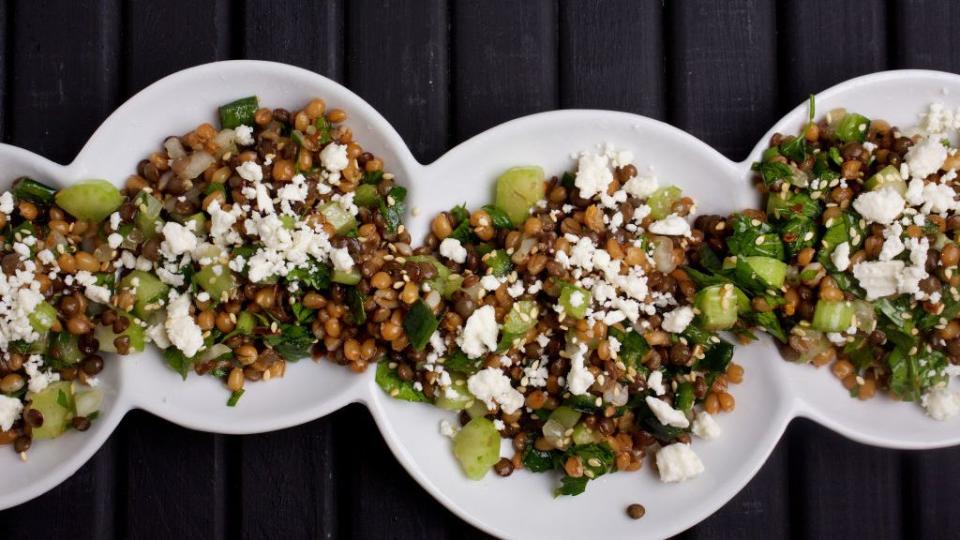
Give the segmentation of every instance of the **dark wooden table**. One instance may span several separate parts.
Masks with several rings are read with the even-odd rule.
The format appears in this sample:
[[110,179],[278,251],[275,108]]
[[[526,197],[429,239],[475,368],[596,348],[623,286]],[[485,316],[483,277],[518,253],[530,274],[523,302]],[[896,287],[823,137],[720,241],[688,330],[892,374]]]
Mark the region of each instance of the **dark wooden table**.
[[[230,58],[268,59],[303,66],[344,83],[381,111],[424,162],[433,160],[455,144],[502,121],[537,111],[573,107],[618,109],[663,119],[700,137],[731,158],[740,160],[779,116],[811,94],[852,76],[885,69],[915,67],[960,71],[960,3],[950,1],[812,0],[539,1],[347,0],[329,2],[249,0],[245,2],[170,0],[161,2],[0,0],[0,130],[3,140],[68,163],[100,122],[130,95],[163,76],[192,65]],[[71,479],[37,500],[0,513],[0,538],[298,538],[302,537],[433,538],[485,536],[442,508],[397,465],[363,408],[354,406],[306,425],[271,434],[233,438],[188,431],[141,412],[131,413],[102,449]],[[960,448],[925,452],[899,452],[858,445],[802,420],[793,424],[763,469],[735,499],[684,536],[711,538],[845,538],[956,537],[960,532]]]

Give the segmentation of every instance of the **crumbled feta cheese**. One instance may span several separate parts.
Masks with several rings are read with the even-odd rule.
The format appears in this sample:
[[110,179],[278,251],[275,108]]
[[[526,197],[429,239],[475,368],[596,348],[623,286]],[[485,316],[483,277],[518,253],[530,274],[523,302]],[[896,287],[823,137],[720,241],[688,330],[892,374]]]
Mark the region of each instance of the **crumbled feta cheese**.
[[171,343],[181,350],[187,358],[193,358],[202,347],[204,343],[202,331],[190,314],[191,296],[187,294],[177,296],[175,292],[171,291],[171,300],[167,308],[167,317],[165,323],[166,334]]
[[854,201],[853,206],[868,223],[873,223],[888,224],[898,217],[902,213],[904,209],[905,202],[898,192],[892,188],[886,188],[876,191],[871,191],[863,193]]
[[941,214],[957,209],[956,193],[953,188],[945,184],[933,183],[929,183],[924,185],[922,193],[923,201],[922,212],[926,214],[932,213]]
[[467,386],[471,394],[485,403],[492,410],[498,403],[505,414],[512,414],[524,405],[524,396],[512,387],[510,379],[499,369],[489,367],[477,372],[468,379]]
[[638,198],[646,198],[653,194],[659,187],[657,176],[635,176],[627,181],[624,185],[623,189],[632,196]]
[[0,431],[9,431],[12,427],[14,423],[20,416],[23,408],[23,404],[18,398],[10,397],[0,394]]
[[119,248],[123,241],[123,236],[117,233],[113,233],[108,236],[108,244],[111,249],[115,249]]
[[102,304],[110,304],[111,294],[110,290],[106,287],[98,285],[90,285],[85,288],[85,295],[92,301]]
[[675,409],[665,402],[653,396],[646,396],[645,401],[651,410],[657,418],[663,425],[684,428],[688,427],[691,423],[683,412]]
[[670,215],[649,225],[649,230],[651,233],[669,236],[684,236],[689,237],[692,233],[688,222],[683,218],[675,214]]
[[4,191],[0,197],[0,212],[9,215],[14,211],[14,199],[12,195],[9,191]]
[[449,420],[443,419],[445,420],[441,420],[439,430],[440,430],[440,434],[446,437],[453,438],[459,430],[451,424]]
[[609,158],[604,154],[596,154],[588,152],[583,152],[580,156],[578,162],[578,169],[575,178],[574,184],[580,191],[580,196],[585,199],[589,199],[602,192],[605,192],[613,179],[613,173],[609,165]]
[[347,146],[335,143],[329,143],[320,153],[320,160],[326,170],[333,172],[337,172],[341,171],[349,165],[349,159],[347,153]]
[[646,383],[648,388],[654,391],[654,393],[658,396],[665,394],[666,390],[662,382],[663,378],[663,373],[658,370],[650,373],[647,378]]
[[932,389],[925,393],[922,397],[921,403],[929,416],[939,421],[943,421],[953,417],[960,413],[960,394],[941,385]]
[[196,248],[197,244],[197,236],[186,227],[176,222],[166,222],[162,229],[164,240],[161,245],[161,250],[167,258],[171,259],[184,253],[190,252]]
[[439,251],[440,255],[449,259],[459,264],[463,264],[465,262],[467,255],[467,250],[462,246],[460,241],[454,238],[447,237],[443,240],[439,246]]
[[659,449],[655,458],[661,481],[667,483],[684,481],[698,476],[705,470],[701,461],[688,444],[680,443],[675,443]]
[[681,306],[663,315],[663,321],[661,325],[662,329],[668,332],[678,334],[683,332],[692,321],[695,315],[693,309],[689,306]]
[[353,270],[354,262],[346,247],[342,248],[335,248],[330,251],[330,258],[336,271],[347,272]]
[[905,266],[902,261],[883,261],[861,262],[853,265],[853,274],[866,293],[866,299],[870,301],[897,293],[899,276],[904,270]]
[[486,305],[474,311],[465,324],[462,334],[458,340],[463,351],[469,358],[477,358],[488,352],[496,351],[499,328],[496,321],[495,310],[493,306]]
[[30,392],[37,393],[43,390],[52,383],[61,379],[58,373],[48,370],[43,370],[43,358],[39,355],[31,355],[24,364],[23,367],[29,379],[28,388]]
[[932,134],[920,142],[911,147],[905,156],[905,161],[909,166],[912,176],[923,179],[929,175],[937,172],[943,164],[947,156],[947,150],[940,141],[942,135]]
[[567,378],[567,386],[572,395],[582,395],[586,394],[595,381],[595,377],[585,366],[585,357],[588,350],[585,344],[580,344],[571,358],[571,366]]
[[493,275],[486,275],[481,278],[480,283],[483,288],[488,291],[494,291],[498,289],[501,284],[501,281]]
[[171,344],[166,332],[165,325],[162,323],[158,323],[148,327],[147,332],[148,337],[155,345],[161,349],[165,349],[171,346]]
[[904,251],[905,247],[901,238],[903,230],[902,226],[898,223],[893,223],[884,230],[883,233],[885,240],[878,257],[880,261],[890,261]]
[[692,426],[692,431],[696,436],[706,440],[712,440],[722,436],[722,429],[712,416],[704,410],[697,413]]
[[831,260],[838,271],[846,271],[850,264],[850,244],[846,241],[838,245],[837,245],[831,254]]
[[255,143],[253,136],[253,128],[246,125],[241,125],[234,129],[237,144],[244,146],[249,146]]
[[236,168],[237,174],[245,180],[255,183],[255,184],[261,182],[263,178],[263,174],[262,167],[253,161],[245,161]]

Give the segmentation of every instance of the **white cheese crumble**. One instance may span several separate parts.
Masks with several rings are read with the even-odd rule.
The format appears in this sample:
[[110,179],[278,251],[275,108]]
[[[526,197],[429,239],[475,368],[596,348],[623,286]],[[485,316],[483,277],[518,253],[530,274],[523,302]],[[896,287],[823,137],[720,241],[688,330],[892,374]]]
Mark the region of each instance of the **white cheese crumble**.
[[838,245],[837,245],[831,254],[831,260],[838,271],[843,271],[847,270],[850,264],[850,244],[846,241]]
[[320,159],[325,169],[331,172],[337,172],[341,171],[349,165],[349,159],[347,153],[347,146],[335,143],[329,143],[320,153]]
[[253,127],[245,125],[241,125],[234,129],[236,143],[242,146],[248,146],[253,145],[255,141],[253,137]]
[[14,199],[12,195],[9,191],[7,191],[0,195],[0,212],[9,215],[14,211]]
[[653,396],[646,396],[645,401],[651,410],[657,418],[663,425],[684,428],[690,425],[689,420],[683,412],[675,409],[665,402]]
[[863,193],[854,201],[853,206],[868,223],[873,223],[888,224],[898,217],[903,211],[905,206],[905,202],[898,192],[891,188],[886,188],[876,191],[871,191]]
[[935,134],[931,134],[921,142],[911,147],[905,156],[905,161],[909,166],[912,176],[922,179],[938,171],[943,164],[947,156],[947,150],[939,140],[944,136]]
[[866,293],[866,299],[869,301],[895,294],[898,289],[898,280],[905,267],[903,261],[892,260],[890,261],[881,261],[861,262],[853,265],[853,274]]
[[458,340],[462,350],[470,358],[478,358],[486,353],[495,351],[497,347],[497,338],[499,330],[496,320],[495,310],[493,306],[486,305],[475,310],[468,319]]
[[20,416],[23,408],[23,404],[19,399],[0,394],[0,431],[9,431],[12,427],[14,423]]
[[177,296],[175,292],[171,291],[171,299],[167,308],[167,317],[165,323],[166,334],[171,343],[181,350],[186,357],[191,358],[203,347],[203,338],[202,331],[192,318],[189,311],[191,303],[191,298],[189,294],[185,294]]
[[922,397],[921,403],[930,417],[936,420],[943,421],[953,417],[960,413],[960,394],[941,385],[932,389],[925,393]]
[[460,264],[465,262],[467,255],[467,250],[462,246],[460,241],[454,238],[450,238],[448,237],[443,240],[439,246],[439,251],[440,255]]
[[657,176],[635,176],[627,181],[624,185],[623,189],[629,194],[634,197],[643,199],[648,197],[654,193],[659,187]]
[[498,369],[489,367],[477,372],[468,379],[467,386],[471,394],[482,401],[492,410],[498,403],[505,414],[512,414],[524,405],[524,398],[522,394],[512,387],[510,379]]
[[648,376],[646,382],[648,388],[654,391],[657,396],[665,395],[666,389],[663,384],[663,373],[660,371],[653,371]]
[[60,374],[49,370],[43,370],[43,361],[41,356],[37,355],[31,355],[23,366],[24,369],[29,378],[28,386],[29,392],[37,393],[43,390],[50,384],[60,380]]
[[263,172],[261,166],[253,161],[245,161],[236,168],[237,174],[245,180],[255,183],[255,184],[261,182],[263,178]]
[[685,219],[675,214],[670,215],[649,225],[649,230],[651,233],[669,236],[682,236],[689,237],[691,233],[690,225]]
[[571,358],[571,366],[567,378],[567,386],[572,395],[584,395],[594,383],[596,379],[592,373],[585,367],[585,357],[588,350],[585,344],[580,344],[574,353]]
[[164,240],[161,245],[161,250],[166,257],[172,259],[186,252],[190,252],[196,248],[197,244],[197,238],[195,234],[185,226],[175,222],[166,222],[162,229]]
[[707,440],[712,440],[722,436],[722,429],[712,416],[704,410],[697,413],[692,426],[692,432],[698,437]]
[[694,310],[689,306],[681,306],[663,315],[663,321],[660,327],[665,331],[678,334],[683,332],[692,321],[694,317]]
[[613,179],[613,173],[609,166],[609,160],[607,156],[603,154],[596,154],[589,152],[582,152],[578,161],[578,169],[575,178],[574,185],[579,189],[581,198],[589,199],[600,193],[605,191]]
[[689,444],[675,443],[660,449],[656,455],[656,463],[661,481],[667,483],[684,481],[700,475],[705,469],[699,457],[694,453]]

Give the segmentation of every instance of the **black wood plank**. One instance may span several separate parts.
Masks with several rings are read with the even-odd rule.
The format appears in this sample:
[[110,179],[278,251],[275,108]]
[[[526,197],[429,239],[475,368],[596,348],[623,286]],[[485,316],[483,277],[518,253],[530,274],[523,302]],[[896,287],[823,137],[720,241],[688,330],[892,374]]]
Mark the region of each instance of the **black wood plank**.
[[[105,0],[82,7],[67,1],[46,5],[27,2],[9,6],[6,12],[9,32],[3,39],[10,47],[9,58],[4,65],[9,94],[4,103],[10,116],[5,121],[8,141],[62,162],[71,160],[90,134],[116,104],[118,93],[116,61],[119,50],[119,2]],[[24,505],[0,513],[0,537],[60,538],[68,532],[75,538],[100,538],[113,536],[116,498],[113,471],[117,446],[114,438],[109,441],[70,479],[46,494]],[[49,17],[50,13],[60,13],[59,17]]]
[[558,107],[557,17],[557,3],[546,0],[511,2],[503,0],[467,0],[452,3],[453,50],[455,63],[453,82],[453,130],[457,142],[504,121],[536,112]]
[[560,6],[559,60],[560,64],[560,105],[565,108],[598,108],[628,111],[656,118],[664,118],[666,111],[666,84],[664,74],[663,13],[663,4],[657,0],[633,0],[593,1],[564,0]]
[[[942,539],[955,537],[960,527],[960,515],[955,511],[956,503],[960,498],[960,486],[954,479],[960,477],[960,447],[933,451],[904,453],[904,530],[919,538]],[[892,44],[895,66],[899,68],[926,68],[960,72],[960,52],[954,47],[945,47],[941,35],[950,34],[960,21],[960,5],[953,2],[938,2],[923,0],[901,0],[894,3],[893,15],[895,34]]]
[[230,58],[235,48],[240,48],[243,35],[234,22],[238,5],[232,11],[230,0],[212,0],[204,2],[195,2],[188,0],[167,0],[160,2],[145,0],[135,0],[126,5],[124,22],[125,54],[125,90],[127,95],[131,95],[153,82],[176,71],[201,64]]
[[[233,518],[240,522],[242,538],[335,538],[343,507],[347,507],[346,499],[340,496],[340,467],[335,458],[335,419],[327,418],[275,433],[245,437],[239,439],[240,503],[243,511]],[[243,53],[244,57],[284,62],[309,69],[334,79],[343,80],[343,6],[338,2],[273,1],[251,0],[243,9]],[[295,110],[302,103],[277,103],[271,105]],[[265,384],[284,384],[282,380]]]
[[670,121],[692,133],[732,159],[742,159],[768,127],[776,112],[776,55],[775,15],[772,3],[756,0],[731,4],[721,0],[695,0],[697,1],[667,3],[666,33],[670,36],[667,42],[668,104]]
[[[346,84],[380,111],[397,129],[418,159],[429,161],[440,155],[447,147],[449,113],[448,38],[446,2],[403,0],[394,2],[352,1],[346,5]],[[349,501],[349,517],[340,530],[343,537],[368,538],[442,538],[451,536],[450,527],[459,527],[458,521],[418,485],[400,466],[383,441],[368,412],[356,405],[338,413],[337,422],[338,441],[350,440],[350,444],[337,446],[341,468],[349,472],[351,481],[342,500]]]
[[341,80],[343,73],[343,6],[340,0],[317,2],[306,0],[247,0],[243,12],[243,22],[244,28],[242,54],[243,58],[267,60],[287,63],[315,71],[333,79]]
[[[777,109],[776,16],[773,3],[758,1],[741,2],[734,5],[718,0],[666,3],[668,114],[673,123],[701,138],[732,159],[742,159],[775,119]],[[776,538],[788,534],[788,505],[785,486],[789,474],[785,445],[781,443],[755,478],[729,503],[715,514],[688,532],[687,536],[702,538]]]
[[810,95],[849,78],[888,68],[888,19],[884,0],[868,0],[840,3],[830,0],[789,0],[780,3],[780,57],[782,79],[780,89],[782,107],[786,110],[792,109]]
[[960,68],[960,48],[944,45],[943,36],[952,34],[960,20],[960,3],[931,0],[894,0],[890,19],[894,22],[890,26],[894,29],[893,41],[891,42],[893,67],[904,68],[921,68],[936,69],[957,72]]
[[[102,0],[83,6],[67,0],[46,4],[31,2],[16,3],[12,11],[15,20],[10,41],[13,46],[11,53],[11,119],[9,136],[14,143],[57,161],[66,162],[73,158],[91,134],[117,103],[119,92],[117,84],[118,77],[120,0]],[[59,13],[58,17],[50,17],[50,13]]]
[[12,78],[9,45],[12,41],[12,3],[5,0],[0,0],[0,67],[2,67],[2,76],[0,76],[0,141],[7,142],[9,137],[10,128],[9,124],[12,105],[10,98],[10,87],[12,83]]
[[[839,537],[849,535],[881,539],[900,537],[902,525],[900,467],[900,452],[864,446],[844,439],[815,424],[805,422],[790,431],[791,458],[796,530],[806,538]],[[781,95],[784,108],[794,107],[808,95],[860,74],[881,70],[887,67],[888,20],[885,3],[880,0],[856,2],[856,8],[838,9],[835,2],[798,0],[784,3],[781,10],[782,32],[780,43],[782,74]],[[817,28],[817,39],[810,40],[811,28]],[[857,401],[851,401],[850,407],[858,406]]]
[[[125,519],[121,526],[121,536],[133,538],[220,538],[235,535],[236,521],[227,521],[228,508],[235,506],[239,493],[230,482],[238,482],[230,450],[236,447],[236,439],[189,431],[143,413],[135,413],[122,424],[123,439],[128,447],[120,468],[123,472],[121,505]],[[176,0],[158,3],[142,1],[130,3],[125,11],[125,92],[130,94],[171,73],[190,66],[229,58],[233,39],[238,33],[228,1],[198,2]],[[165,134],[157,133],[158,145]]]
[[349,86],[383,114],[398,130],[415,155],[422,161],[432,161],[442,153],[447,142],[449,107],[448,9],[443,0],[407,0],[384,3],[372,0],[355,1],[347,3],[347,48],[346,67]]

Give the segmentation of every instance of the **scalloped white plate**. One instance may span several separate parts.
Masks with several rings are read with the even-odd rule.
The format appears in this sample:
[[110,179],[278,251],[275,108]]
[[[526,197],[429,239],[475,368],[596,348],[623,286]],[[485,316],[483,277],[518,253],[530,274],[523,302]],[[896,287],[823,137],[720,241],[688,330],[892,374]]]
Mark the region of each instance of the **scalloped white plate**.
[[[806,416],[857,441],[895,448],[933,448],[960,443],[960,421],[941,423],[928,419],[918,407],[880,398],[864,403],[852,400],[828,372],[784,362],[768,338],[737,351],[735,358],[746,367],[746,381],[735,389],[737,413],[720,417],[724,437],[694,445],[708,469],[700,478],[678,485],[661,485],[648,465],[639,472],[614,474],[592,482],[583,496],[554,499],[551,494],[557,477],[519,472],[504,480],[492,474],[478,483],[466,480],[452,456],[449,440],[438,434],[438,421],[451,415],[432,407],[390,400],[373,383],[373,369],[360,376],[334,365],[306,360],[291,365],[283,381],[250,386],[237,408],[225,407],[226,394],[219,381],[193,376],[183,383],[152,349],[132,357],[111,359],[102,379],[108,395],[102,416],[87,433],[71,432],[55,442],[38,443],[23,464],[11,453],[0,452],[0,508],[16,505],[49,490],[75,472],[103,443],[128,409],[141,408],[183,426],[218,433],[240,434],[268,431],[308,422],[352,402],[366,403],[397,459],[429,492],[459,516],[490,533],[505,537],[585,537],[602,530],[607,537],[664,537],[680,532],[708,516],[735,495],[760,467],[793,417]],[[638,167],[653,166],[662,182],[675,183],[697,200],[699,213],[726,213],[759,203],[750,183],[749,163],[759,156],[772,132],[793,133],[806,121],[805,103],[785,116],[757,146],[746,161],[734,164],[691,135],[658,121],[626,113],[580,110],[548,112],[508,122],[462,143],[430,166],[419,165],[393,128],[367,103],[340,85],[311,72],[281,64],[253,61],[230,61],[192,68],[160,80],[129,100],[100,127],[72,164],[63,167],[21,149],[0,145],[0,167],[10,179],[26,173],[52,183],[68,183],[91,177],[104,177],[120,185],[143,157],[156,149],[165,135],[185,132],[204,120],[213,121],[217,105],[256,93],[264,104],[293,107],[317,95],[350,113],[350,125],[360,142],[380,156],[409,192],[409,206],[420,208],[419,218],[407,218],[415,242],[425,235],[430,216],[457,203],[484,204],[491,199],[492,181],[505,167],[537,163],[554,175],[574,166],[569,154],[603,142],[634,151]],[[960,76],[928,71],[896,71],[861,77],[831,88],[816,97],[820,111],[842,106],[908,126],[931,101],[960,104]],[[647,516],[638,522],[626,518],[624,508],[635,501],[647,506]]]

